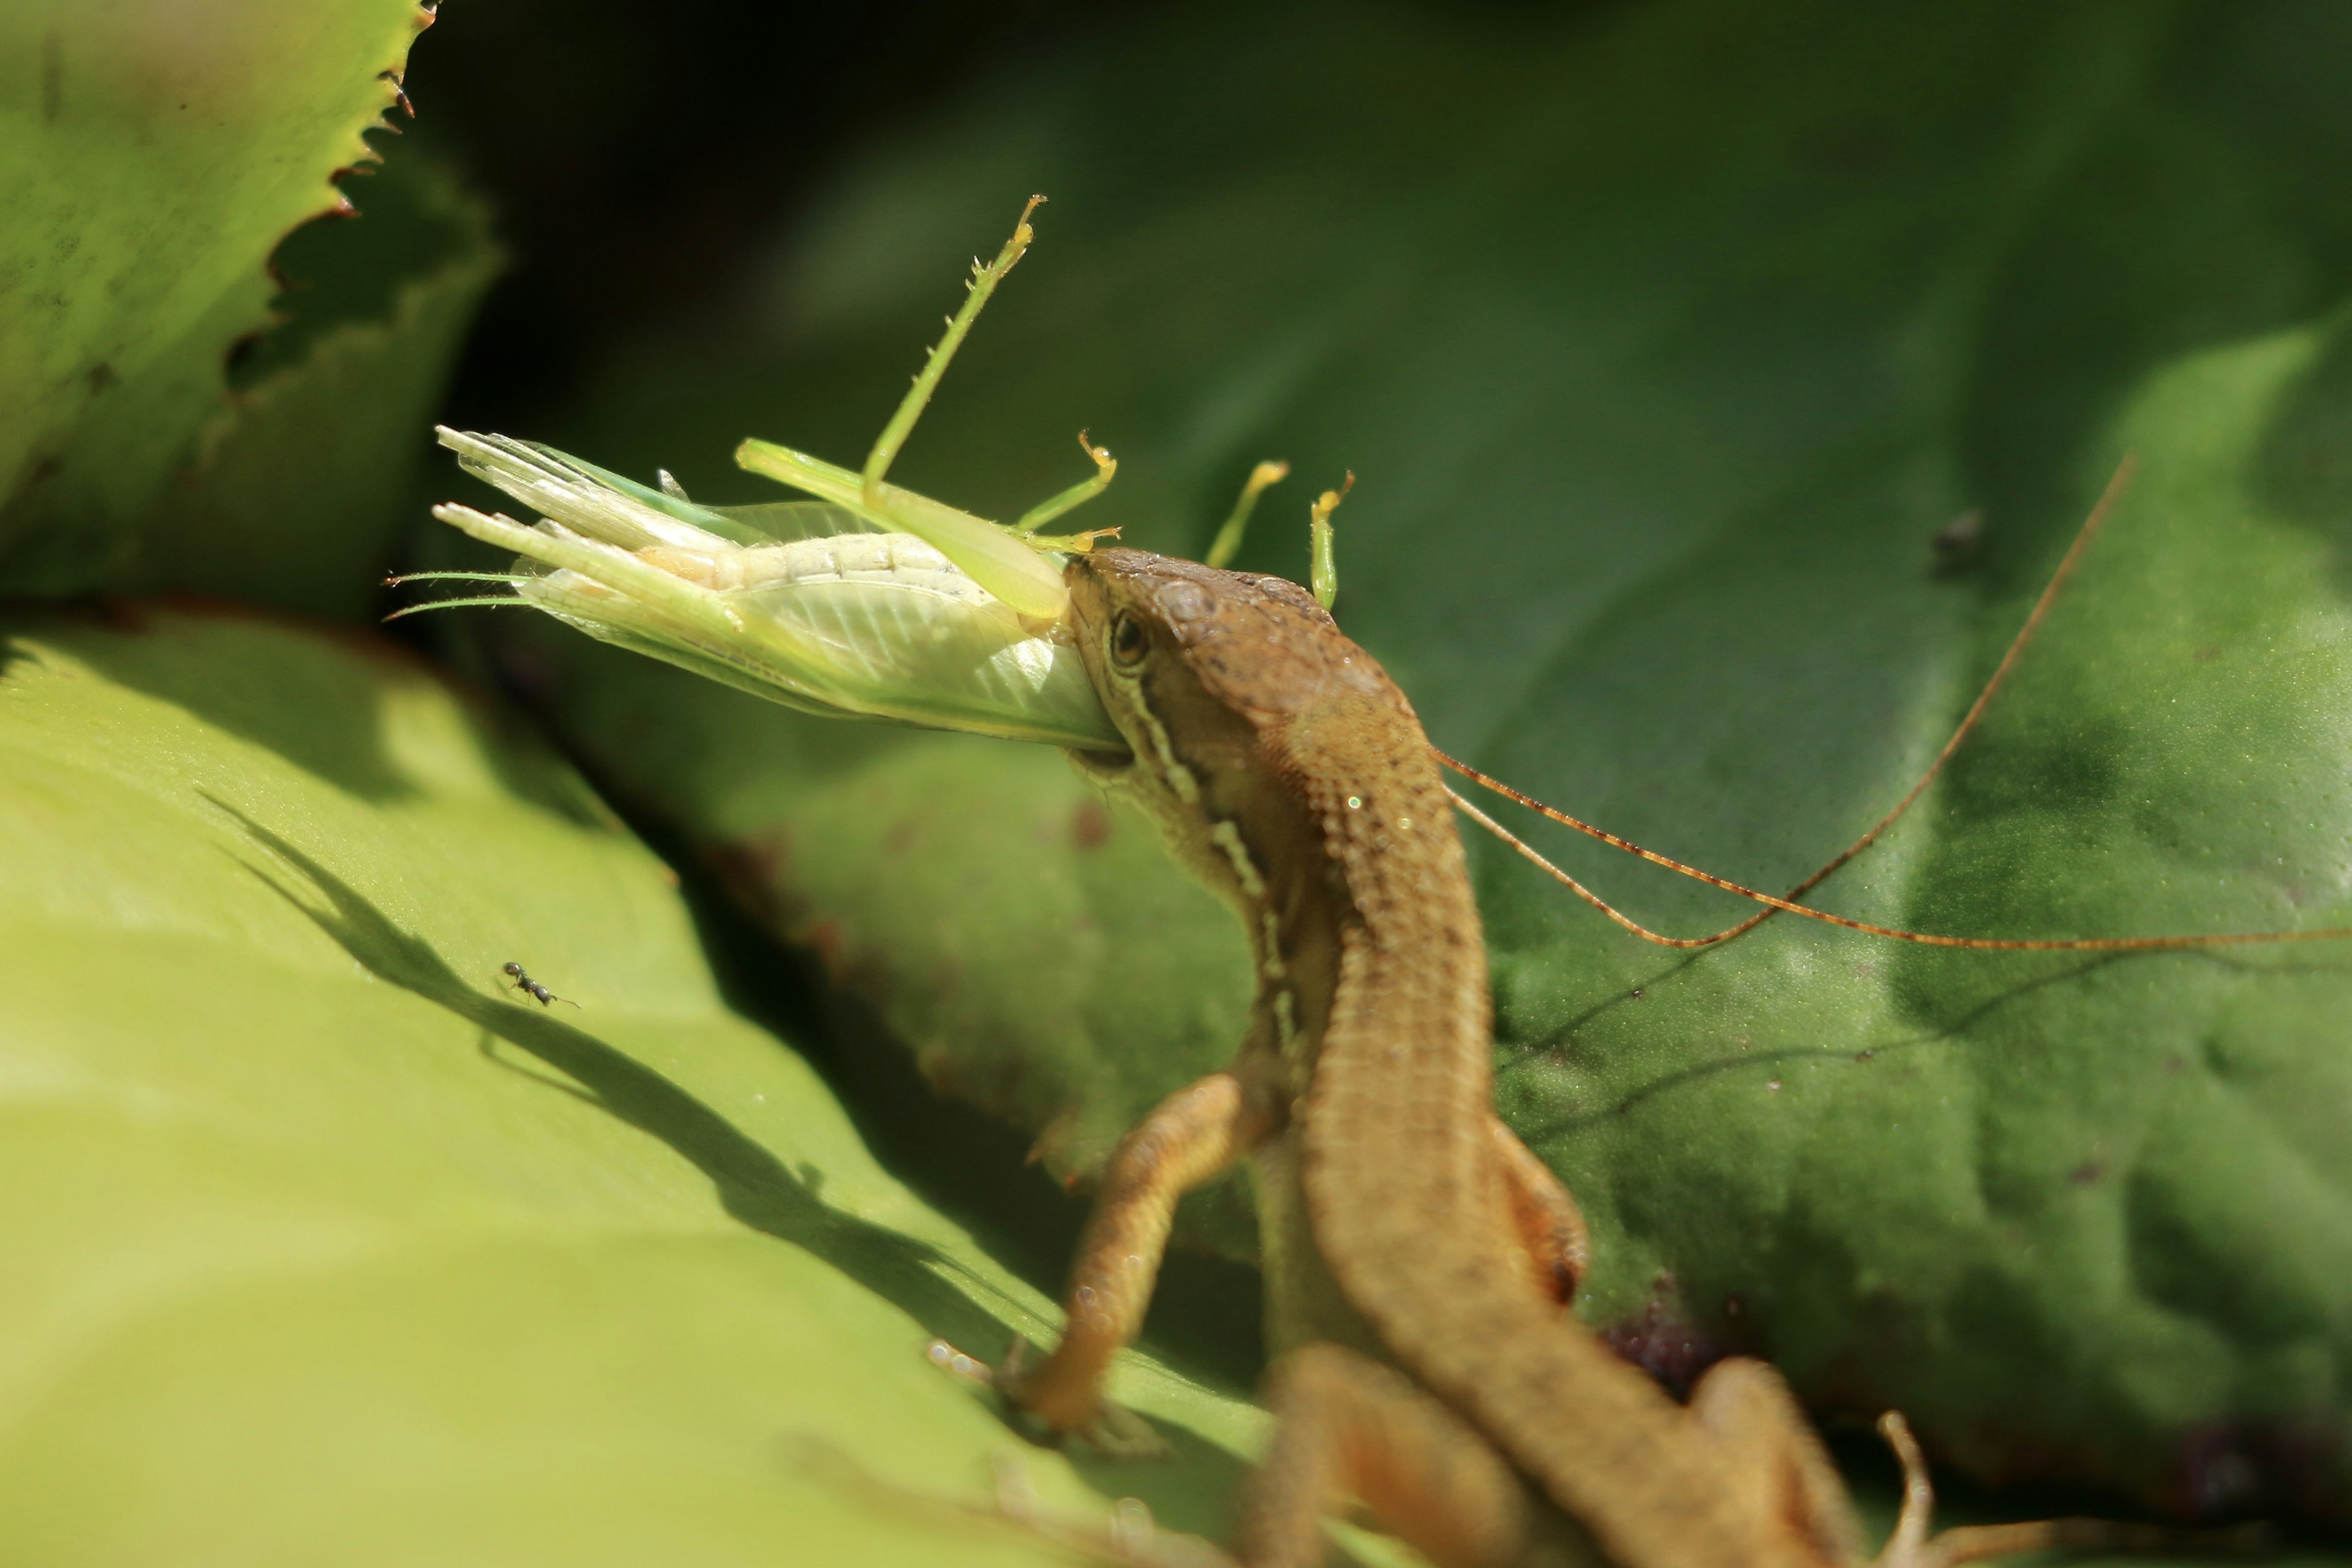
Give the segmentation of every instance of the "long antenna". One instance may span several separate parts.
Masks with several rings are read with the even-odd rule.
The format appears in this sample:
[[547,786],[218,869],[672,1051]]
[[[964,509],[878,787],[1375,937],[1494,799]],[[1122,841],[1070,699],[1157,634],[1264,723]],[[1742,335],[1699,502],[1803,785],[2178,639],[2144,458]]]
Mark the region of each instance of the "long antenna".
[[2301,931],[2055,940],[1970,938],[1894,929],[1840,916],[1795,902],[1879,838],[1914,804],[1972,731],[2039,627],[2093,539],[2126,492],[2137,469],[2136,458],[2127,455],[2118,467],[1993,673],[1934,760],[1902,798],[1862,836],[1782,897],[1766,894],[1662,855],[1554,808],[1432,747],[1441,765],[1532,811],[1640,858],[1766,906],[1745,921],[1700,938],[1675,938],[1656,932],[1626,916],[1458,794],[1447,792],[1466,816],[1627,931],[1654,944],[1677,948],[1706,947],[1728,941],[1783,911],[1883,938],[1934,946],[2013,951],[2140,951],[2352,938],[2352,927]]

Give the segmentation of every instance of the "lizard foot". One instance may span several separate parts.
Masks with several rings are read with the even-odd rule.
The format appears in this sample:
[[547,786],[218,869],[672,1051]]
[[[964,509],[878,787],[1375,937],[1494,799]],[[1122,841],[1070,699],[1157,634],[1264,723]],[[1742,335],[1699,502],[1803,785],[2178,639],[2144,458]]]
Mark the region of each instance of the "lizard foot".
[[1175,1451],[1140,1415],[1126,1407],[1105,1402],[1093,1420],[1073,1434],[1108,1458],[1124,1462],[1157,1462],[1173,1459]]
[[1097,1399],[1084,1417],[1066,1426],[1038,1410],[1029,1360],[1031,1349],[1027,1340],[1016,1337],[1003,1362],[993,1367],[960,1351],[943,1340],[932,1340],[927,1348],[927,1359],[963,1381],[994,1389],[1034,1438],[1051,1444],[1074,1436],[1107,1458],[1121,1461],[1163,1460],[1173,1457],[1173,1449],[1134,1411]]
[[1094,1399],[1090,1412],[1075,1425],[1064,1426],[1045,1418],[1037,1409],[1036,1389],[1029,1365],[1030,1345],[1026,1340],[1016,1337],[1004,1360],[993,1372],[992,1381],[1009,1405],[1057,1436],[1076,1436],[1108,1458],[1122,1461],[1158,1461],[1173,1458],[1173,1449],[1137,1413],[1104,1399]]

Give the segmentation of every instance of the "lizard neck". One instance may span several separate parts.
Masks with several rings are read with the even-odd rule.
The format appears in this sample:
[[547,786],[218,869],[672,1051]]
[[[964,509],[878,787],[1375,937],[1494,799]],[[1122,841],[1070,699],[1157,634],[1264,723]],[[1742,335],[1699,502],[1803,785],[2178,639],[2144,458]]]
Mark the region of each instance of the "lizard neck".
[[[1515,1277],[1491,1154],[1491,1009],[1481,925],[1449,802],[1417,722],[1400,696],[1391,706],[1348,693],[1309,709],[1264,734],[1270,772],[1288,781],[1319,850],[1324,877],[1342,896],[1328,899],[1328,992],[1313,999],[1323,1022],[1302,1107],[1302,1178],[1318,1241],[1343,1290],[1400,1360],[1416,1369],[1469,1302],[1499,1297],[1495,1282]],[[1526,1302],[1528,1325],[1544,1315]]]

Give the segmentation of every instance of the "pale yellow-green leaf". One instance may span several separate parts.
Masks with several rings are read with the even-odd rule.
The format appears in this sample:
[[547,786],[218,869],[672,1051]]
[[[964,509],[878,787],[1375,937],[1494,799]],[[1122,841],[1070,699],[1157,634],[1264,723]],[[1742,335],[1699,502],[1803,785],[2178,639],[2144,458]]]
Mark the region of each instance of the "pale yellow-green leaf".
[[[820,1437],[893,1485],[947,1499],[983,1500],[991,1456],[1016,1454],[1052,1505],[1097,1519],[1106,1505],[1058,1457],[1023,1446],[981,1398],[924,1361],[929,1334],[995,1356],[1013,1332],[1049,1333],[1043,1298],[875,1163],[823,1082],[790,1045],[736,1016],[717,993],[673,879],[558,761],[512,733],[512,721],[375,639],[322,636],[253,620],[156,612],[107,625],[51,616],[7,623],[0,707],[0,1559],[32,1563],[864,1563],[1066,1562],[1017,1534],[860,1494],[795,1457]],[[1180,1448],[1177,1465],[1098,1481],[1150,1497],[1168,1524],[1213,1531],[1253,1418],[1243,1405],[1138,1359],[1121,1386]],[[503,984],[509,960],[576,1004],[543,1008]]]

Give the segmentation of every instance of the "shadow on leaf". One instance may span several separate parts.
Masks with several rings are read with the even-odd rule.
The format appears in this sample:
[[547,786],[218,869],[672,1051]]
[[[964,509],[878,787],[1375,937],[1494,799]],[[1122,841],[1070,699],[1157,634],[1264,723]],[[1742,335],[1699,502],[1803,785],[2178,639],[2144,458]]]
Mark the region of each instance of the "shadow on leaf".
[[[576,1097],[665,1144],[708,1176],[726,1213],[754,1229],[802,1247],[902,1310],[931,1332],[965,1344],[993,1347],[1007,1343],[1013,1331],[942,1278],[961,1265],[927,1243],[831,1207],[822,1200],[823,1172],[804,1163],[797,1171],[666,1077],[562,1017],[482,994],[453,970],[425,939],[400,928],[358,891],[289,841],[214,796],[206,796],[278,863],[299,873],[322,904],[250,860],[247,868],[374,974],[465,1018],[484,1033],[484,1055]],[[499,1057],[501,1042],[570,1080],[555,1082]]]

